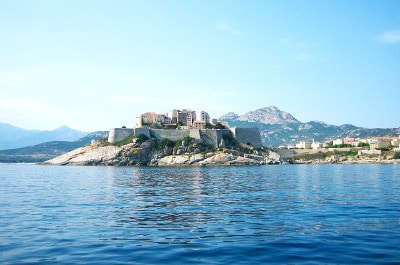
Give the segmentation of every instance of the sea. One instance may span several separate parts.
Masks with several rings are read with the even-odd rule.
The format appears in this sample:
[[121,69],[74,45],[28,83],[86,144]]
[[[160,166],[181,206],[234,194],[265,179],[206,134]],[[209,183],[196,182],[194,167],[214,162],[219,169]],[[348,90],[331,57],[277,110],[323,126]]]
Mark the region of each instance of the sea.
[[136,167],[46,166],[30,164],[0,164],[0,264],[400,264],[400,164],[331,165],[234,166],[230,167]]

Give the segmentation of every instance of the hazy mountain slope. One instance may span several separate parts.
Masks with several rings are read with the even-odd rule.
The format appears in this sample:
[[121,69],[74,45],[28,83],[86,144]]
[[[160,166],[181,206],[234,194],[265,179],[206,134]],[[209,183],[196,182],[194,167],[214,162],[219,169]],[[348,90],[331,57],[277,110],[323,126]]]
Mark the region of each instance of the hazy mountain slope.
[[1,123],[0,121],[0,144],[4,141],[14,141],[14,140],[22,138],[31,136],[40,132],[41,131],[35,130],[28,130],[17,127],[7,123]]
[[33,130],[27,130],[20,128],[14,126],[9,124],[4,123],[0,123],[0,150],[11,149],[22,147],[29,146],[46,142],[55,141],[74,141],[78,140],[89,133],[71,129],[67,126],[63,126],[54,130],[43,131]]
[[93,140],[97,140],[108,136],[108,131],[100,131],[91,133],[80,139],[76,141],[71,142],[67,141],[53,141],[39,144],[31,146],[13,149],[4,150],[0,150],[0,162],[41,162],[50,159],[88,144]]

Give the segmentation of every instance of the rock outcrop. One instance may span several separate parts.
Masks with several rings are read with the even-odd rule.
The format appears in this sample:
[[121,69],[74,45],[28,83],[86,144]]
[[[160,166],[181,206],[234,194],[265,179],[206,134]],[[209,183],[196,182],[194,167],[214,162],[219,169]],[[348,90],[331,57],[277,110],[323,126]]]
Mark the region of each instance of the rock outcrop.
[[227,148],[221,149],[208,150],[207,147],[197,143],[188,144],[183,146],[166,146],[160,147],[156,139],[151,139],[141,143],[134,142],[121,146],[103,146],[99,144],[95,144],[79,148],[60,156],[42,163],[49,165],[84,165],[143,166],[196,166],[219,165],[263,165],[268,163],[269,159],[266,151],[262,154],[258,151],[253,151],[256,153],[251,153]]

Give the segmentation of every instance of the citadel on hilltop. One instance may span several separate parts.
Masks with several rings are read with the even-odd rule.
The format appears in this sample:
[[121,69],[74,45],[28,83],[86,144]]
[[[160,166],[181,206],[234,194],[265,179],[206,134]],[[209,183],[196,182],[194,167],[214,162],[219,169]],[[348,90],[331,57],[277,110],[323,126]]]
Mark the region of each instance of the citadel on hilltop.
[[[147,112],[138,117],[136,117],[135,128],[140,128],[144,126],[148,126],[155,127],[159,126],[175,128],[179,127],[181,129],[206,129],[207,124],[215,125],[219,122],[215,119],[211,119],[208,113],[205,111],[198,112],[186,109],[181,110],[173,110],[169,111],[166,115],[162,114],[158,114],[154,112]],[[224,122],[223,126],[228,126],[228,124]]]
[[134,128],[112,128],[109,133],[108,142],[113,143],[124,139],[130,136],[138,136],[142,134],[148,137],[153,137],[158,139],[162,139],[166,138],[173,141],[176,141],[188,136],[197,140],[200,140],[205,144],[216,147],[220,147],[224,142],[224,138],[229,137],[233,138],[239,142],[257,147],[263,147],[259,128],[240,128],[238,127],[230,128],[227,122],[219,122],[215,119],[211,119],[208,113],[205,111],[198,112],[186,109],[181,110],[174,110],[170,111],[166,114],[158,114],[154,112],[147,112],[135,118],[135,124]]

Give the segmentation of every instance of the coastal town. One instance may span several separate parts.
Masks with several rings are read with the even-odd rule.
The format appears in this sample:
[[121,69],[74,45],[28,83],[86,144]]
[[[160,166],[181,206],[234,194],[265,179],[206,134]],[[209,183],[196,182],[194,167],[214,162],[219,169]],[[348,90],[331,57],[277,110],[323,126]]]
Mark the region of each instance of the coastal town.
[[309,141],[302,141],[298,142],[295,146],[290,145],[288,146],[280,146],[280,148],[297,149],[311,149],[318,150],[323,148],[344,147],[369,147],[370,150],[378,150],[388,148],[393,148],[394,151],[400,151],[400,136],[398,137],[384,137],[362,138],[354,138],[348,137],[341,139],[335,139],[331,141],[325,142],[324,143],[312,141],[308,142]]
[[296,163],[312,163],[316,164],[325,163],[396,163],[400,158],[400,136],[396,137],[384,137],[356,138],[346,137],[342,139],[336,139],[322,143],[314,141],[299,141],[296,145],[282,146],[272,149],[282,157],[290,158]]
[[301,141],[296,144],[297,145],[280,146],[279,149],[295,149],[322,150],[329,149],[327,150],[351,149],[349,148],[360,150],[360,154],[367,154],[371,155],[375,154],[380,155],[383,150],[392,150],[396,152],[400,150],[400,136],[398,137],[383,137],[361,138],[354,138],[348,137],[341,139],[335,139],[324,143],[312,141]]

